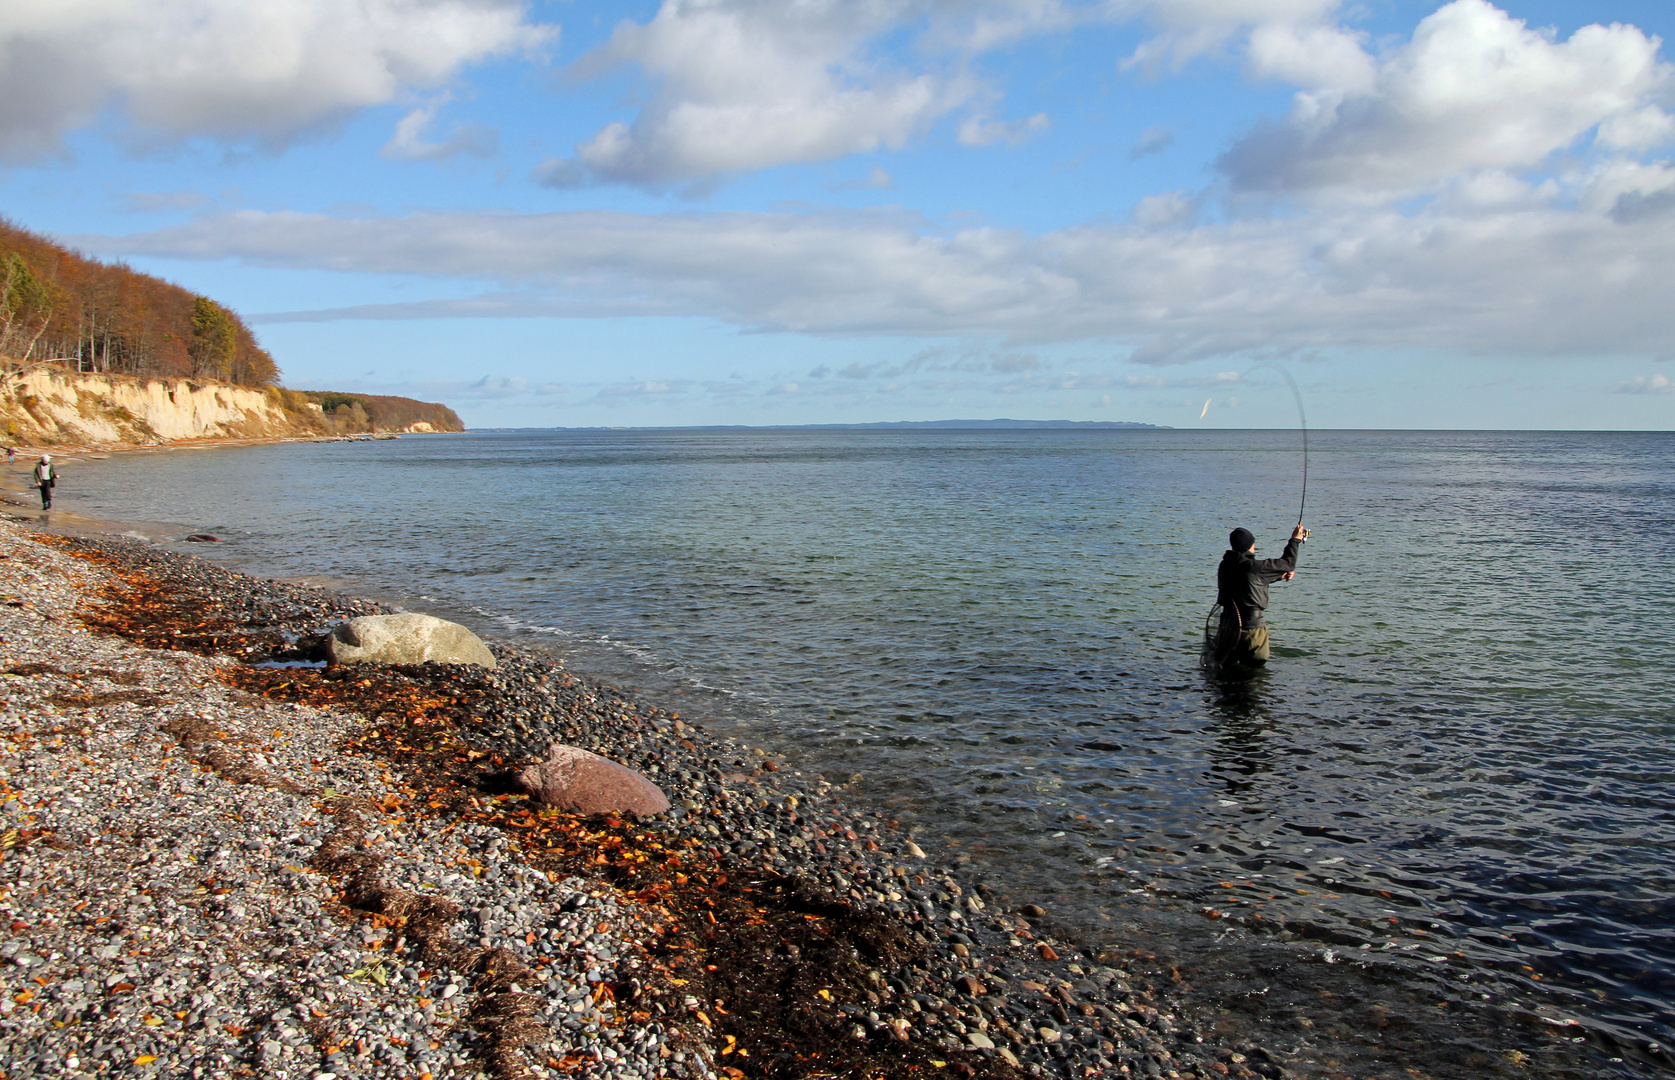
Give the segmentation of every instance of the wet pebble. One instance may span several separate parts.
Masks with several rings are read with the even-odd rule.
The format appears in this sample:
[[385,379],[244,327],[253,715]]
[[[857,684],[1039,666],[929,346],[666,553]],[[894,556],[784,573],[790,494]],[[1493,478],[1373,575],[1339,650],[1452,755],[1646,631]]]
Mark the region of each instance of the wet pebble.
[[[0,688],[0,752],[7,756],[0,806],[8,826],[34,835],[0,859],[0,970],[9,982],[0,1006],[0,1069],[10,1078],[163,1068],[171,1076],[221,1076],[243,1067],[276,1077],[470,1076],[483,1067],[482,1040],[467,1021],[480,992],[469,973],[422,967],[403,954],[400,928],[344,916],[336,882],[309,865],[346,821],[330,810],[348,797],[376,804],[410,795],[378,761],[340,752],[363,721],[347,714],[250,698],[215,677],[232,659],[144,649],[81,628],[72,612],[104,572],[11,528],[14,557],[0,565],[0,590],[30,596],[32,608],[0,608],[0,668],[37,673],[7,676]],[[865,1007],[834,1004],[856,1039],[917,1042],[996,1057],[1041,1077],[1121,1076],[1154,1066],[1181,1077],[1218,1075],[1213,1043],[1167,1019],[1169,1003],[1136,992],[1124,973],[1071,946],[1034,937],[1026,920],[988,909],[974,885],[833,784],[617,692],[576,678],[545,656],[494,642],[500,669],[458,676],[485,681],[498,705],[469,739],[512,765],[543,759],[554,741],[591,750],[651,776],[676,805],[656,827],[700,842],[725,862],[783,873],[903,928],[925,958],[878,973]],[[371,814],[355,827],[386,884],[458,906],[453,941],[507,950],[540,973],[516,991],[530,995],[545,1032],[526,1055],[531,1066],[561,1058],[583,1077],[702,1076],[717,1058],[698,1025],[632,1024],[593,988],[644,973],[639,911],[601,880],[550,880],[519,863],[516,847],[488,826]],[[213,593],[225,609],[306,649],[310,636],[379,606],[301,586],[255,580],[192,558],[118,540],[94,543],[119,564]],[[237,750],[267,780],[236,784],[197,763],[171,733],[189,727]],[[1171,1032],[1176,1049],[1159,1058],[1154,1032]]]

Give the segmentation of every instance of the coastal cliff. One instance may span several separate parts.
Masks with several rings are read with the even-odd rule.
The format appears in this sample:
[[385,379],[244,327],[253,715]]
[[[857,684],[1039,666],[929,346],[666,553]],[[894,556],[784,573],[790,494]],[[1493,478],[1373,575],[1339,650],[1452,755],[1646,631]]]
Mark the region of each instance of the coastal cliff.
[[440,432],[465,430],[459,418],[447,406],[392,397],[297,391],[270,386],[256,387],[210,379],[156,378],[73,372],[57,366],[31,365],[0,371],[0,436],[10,443],[46,446],[64,444],[158,444],[181,440],[303,438],[389,432]]

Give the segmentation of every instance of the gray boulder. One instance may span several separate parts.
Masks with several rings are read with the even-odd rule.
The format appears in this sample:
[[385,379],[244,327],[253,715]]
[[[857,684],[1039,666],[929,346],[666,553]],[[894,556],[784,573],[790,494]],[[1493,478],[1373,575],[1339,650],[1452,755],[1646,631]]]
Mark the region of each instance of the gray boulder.
[[546,761],[522,770],[515,779],[517,787],[536,801],[569,812],[584,814],[627,813],[647,817],[670,810],[670,802],[658,787],[638,772],[586,750],[554,743]]
[[428,662],[480,665],[491,669],[497,667],[496,660],[481,639],[463,626],[430,616],[413,613],[359,617],[344,622],[333,630],[325,645],[332,664],[371,663],[406,665]]

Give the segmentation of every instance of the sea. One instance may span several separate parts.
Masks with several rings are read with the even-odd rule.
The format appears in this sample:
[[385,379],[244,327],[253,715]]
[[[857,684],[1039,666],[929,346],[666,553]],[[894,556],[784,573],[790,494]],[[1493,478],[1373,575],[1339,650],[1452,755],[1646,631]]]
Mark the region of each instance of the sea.
[[[1675,433],[1316,431],[1310,436],[1304,521],[1311,531],[1295,580],[1271,589],[1272,663],[1242,682],[1205,675],[1198,651],[1229,529],[1250,527],[1262,556],[1278,555],[1304,500],[1304,443],[1295,431],[665,429],[484,432],[383,441],[142,452],[64,464],[58,506],[258,575],[323,582],[552,652],[574,672],[610,682],[845,788],[1012,904],[1039,903],[1055,933],[1147,963],[1231,1039],[1279,1030],[1359,1076],[1400,1063],[1422,1075],[1669,1075],[1675,1012]],[[180,544],[198,531],[221,536],[221,544]]]

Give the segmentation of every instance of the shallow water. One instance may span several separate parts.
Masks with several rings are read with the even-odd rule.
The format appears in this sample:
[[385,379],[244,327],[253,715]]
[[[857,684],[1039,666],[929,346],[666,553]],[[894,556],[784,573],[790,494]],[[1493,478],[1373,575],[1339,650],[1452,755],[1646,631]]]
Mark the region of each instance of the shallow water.
[[1652,1068],[1645,1043],[1675,1039],[1675,795],[1669,780],[1675,697],[1668,661],[1675,614],[1675,437],[1667,434],[1322,432],[1313,436],[1307,544],[1297,581],[1273,588],[1274,663],[1250,683],[1219,684],[1196,671],[1198,638],[1228,528],[1244,523],[1274,555],[1295,518],[1302,461],[1295,433],[1132,431],[592,431],[506,433],[135,455],[65,466],[60,504],[93,517],[171,522],[228,539],[204,554],[267,575],[322,578],[553,645],[573,668],[630,685],[835,778],[846,778],[1017,898],[1044,901],[1064,923],[1096,941],[1140,920],[1162,949],[1194,959],[1213,995],[1217,944],[1231,925],[1286,927],[1293,953],[1341,980],[1372,979],[1406,996],[1580,1018],[1625,1069]]

